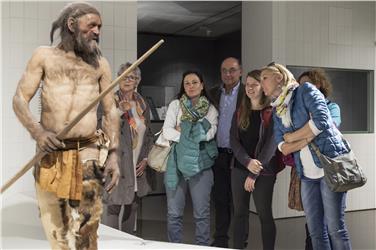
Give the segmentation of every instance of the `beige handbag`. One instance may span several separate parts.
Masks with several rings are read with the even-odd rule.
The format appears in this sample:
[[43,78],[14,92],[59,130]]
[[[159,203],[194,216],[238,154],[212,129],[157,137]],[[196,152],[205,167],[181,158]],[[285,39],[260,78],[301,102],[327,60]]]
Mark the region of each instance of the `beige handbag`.
[[152,147],[148,155],[148,159],[147,162],[149,166],[153,169],[158,172],[165,172],[166,170],[168,157],[171,149],[169,141],[164,138],[162,130],[155,135],[160,135]]

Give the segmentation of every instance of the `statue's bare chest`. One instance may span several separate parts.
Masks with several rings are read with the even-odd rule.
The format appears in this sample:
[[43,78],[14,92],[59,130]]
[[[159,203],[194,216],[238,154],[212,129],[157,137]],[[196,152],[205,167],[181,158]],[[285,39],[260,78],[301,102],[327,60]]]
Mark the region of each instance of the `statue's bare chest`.
[[100,70],[93,67],[84,62],[80,59],[74,58],[70,58],[65,56],[57,55],[52,55],[50,58],[46,59],[44,67],[44,79],[45,83],[55,85],[53,84],[64,85],[72,85],[76,86],[85,85],[98,85],[101,75]]

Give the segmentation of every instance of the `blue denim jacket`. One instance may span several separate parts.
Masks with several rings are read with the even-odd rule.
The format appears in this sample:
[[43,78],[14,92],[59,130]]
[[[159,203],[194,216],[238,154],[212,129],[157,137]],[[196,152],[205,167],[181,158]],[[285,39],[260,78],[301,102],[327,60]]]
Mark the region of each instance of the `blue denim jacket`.
[[[302,128],[311,118],[317,128],[322,132],[315,137],[313,141],[319,148],[321,153],[332,158],[347,153],[348,151],[343,141],[340,133],[334,124],[332,119],[324,96],[316,87],[309,83],[304,83],[294,90],[291,100],[291,112],[292,126],[285,128],[281,120],[275,113],[275,108],[273,112],[274,126],[274,134],[277,144],[284,141],[283,135],[288,132],[293,132],[301,128]],[[302,164],[300,158],[300,150],[293,153],[297,172],[300,177],[303,175]],[[310,146],[308,146],[313,157],[314,162],[317,167],[321,168],[320,163],[318,158]]]

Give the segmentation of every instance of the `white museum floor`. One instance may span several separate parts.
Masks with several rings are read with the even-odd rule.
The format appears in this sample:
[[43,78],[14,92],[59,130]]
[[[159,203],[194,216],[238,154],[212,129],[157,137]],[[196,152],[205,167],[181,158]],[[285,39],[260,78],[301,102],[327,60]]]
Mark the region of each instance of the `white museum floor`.
[[[39,213],[35,199],[29,195],[18,193],[5,193],[1,198],[1,242],[0,249],[49,249],[49,245],[45,237],[38,213]],[[101,224],[99,228],[99,249],[216,249],[212,247],[203,247],[185,244],[178,244],[155,241],[144,240],[129,234],[122,232]]]

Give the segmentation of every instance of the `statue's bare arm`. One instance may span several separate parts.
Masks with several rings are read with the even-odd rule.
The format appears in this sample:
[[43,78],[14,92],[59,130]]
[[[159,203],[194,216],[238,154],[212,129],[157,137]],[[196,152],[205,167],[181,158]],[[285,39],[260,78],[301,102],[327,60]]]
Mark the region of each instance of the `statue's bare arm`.
[[37,142],[38,146],[42,151],[49,152],[65,146],[60,141],[56,138],[56,134],[45,130],[39,122],[35,119],[30,110],[29,103],[37,91],[44,73],[44,58],[47,52],[47,48],[37,48],[34,52],[26,67],[21,79],[18,84],[15,95],[13,99],[13,108],[17,117],[23,125]]
[[[111,92],[102,99],[102,104],[104,116],[102,122],[102,128],[107,135],[109,136],[110,140],[110,149],[108,158],[106,162],[105,175],[106,177],[109,173],[111,176],[111,181],[106,188],[107,192],[111,192],[114,187],[118,184],[120,174],[118,164],[118,157],[119,137],[120,121],[117,112],[113,97],[115,93]],[[106,59],[102,58],[101,62],[101,66],[103,70],[103,74],[100,79],[100,87],[101,91],[105,90],[111,83],[111,70],[109,65]]]

